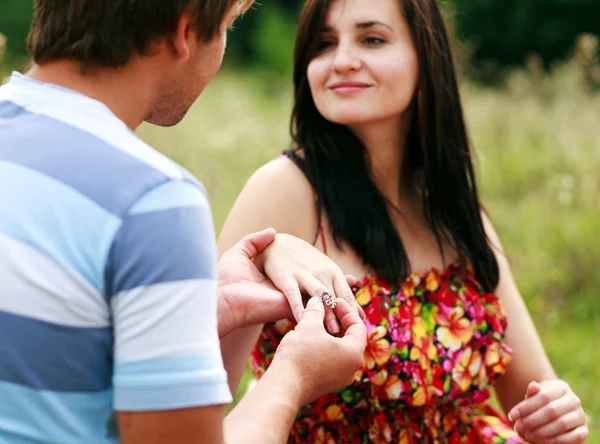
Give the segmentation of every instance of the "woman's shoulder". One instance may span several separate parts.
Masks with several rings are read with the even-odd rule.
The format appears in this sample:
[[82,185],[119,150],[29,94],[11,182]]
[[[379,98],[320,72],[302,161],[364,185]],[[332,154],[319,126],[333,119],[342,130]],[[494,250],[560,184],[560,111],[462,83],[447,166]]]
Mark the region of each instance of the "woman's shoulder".
[[296,164],[286,156],[281,156],[263,165],[251,175],[238,198],[232,211],[237,217],[259,219],[261,223],[274,228],[279,232],[285,232],[313,242],[315,229],[318,221],[312,186],[304,174]]
[[314,200],[313,188],[306,176],[296,163],[286,155],[282,155],[277,158],[270,161],[262,166],[254,172],[248,181],[246,187],[260,188],[265,196],[282,196],[289,200],[290,205],[305,204],[312,204]]

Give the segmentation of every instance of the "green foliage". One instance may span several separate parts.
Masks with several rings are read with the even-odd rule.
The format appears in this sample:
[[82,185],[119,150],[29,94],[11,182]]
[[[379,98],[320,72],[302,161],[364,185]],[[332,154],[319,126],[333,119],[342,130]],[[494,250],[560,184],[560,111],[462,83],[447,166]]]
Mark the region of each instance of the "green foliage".
[[255,42],[256,60],[257,65],[267,67],[269,71],[278,76],[285,78],[290,79],[292,75],[292,67],[293,49],[295,37],[295,24],[278,7],[274,6],[261,12],[261,24],[256,31],[254,35]]
[[32,17],[33,5],[33,0],[0,0],[0,30],[8,39],[7,51],[8,57],[21,57],[26,55],[26,39],[29,29]]
[[244,15],[236,24],[234,30],[229,37],[232,56],[237,64],[252,67],[260,70],[261,74],[269,76],[269,82],[278,76],[291,79],[292,55],[296,31],[296,23],[298,11],[293,2],[286,3],[275,0],[265,0]]
[[470,43],[473,47],[473,59],[479,69],[484,69],[483,75],[489,78],[498,73],[498,67],[522,66],[529,54],[538,54],[547,69],[552,63],[572,55],[573,44],[578,36],[585,33],[600,35],[600,2],[594,0],[447,0],[456,12],[455,20],[456,32],[459,38]]
[[[512,270],[552,362],[560,377],[568,381],[580,397],[590,418],[592,437],[600,432],[600,367],[597,363],[597,339],[600,335],[600,275],[597,271],[600,261],[597,236],[600,225],[600,183],[596,174],[600,169],[600,94],[589,94],[581,87],[579,66],[573,62],[556,69],[550,76],[523,71],[512,74],[504,91],[483,88],[467,83],[462,85],[468,123],[477,154],[477,162],[484,203],[491,216],[512,266]],[[261,165],[279,155],[289,145],[288,122],[291,106],[291,91],[287,88],[281,96],[265,96],[257,86],[256,79],[243,75],[224,74],[218,77],[181,125],[167,130],[145,125],[139,132],[142,137],[187,167],[202,180],[210,193],[218,230],[247,178]],[[247,372],[237,400],[252,378]]]

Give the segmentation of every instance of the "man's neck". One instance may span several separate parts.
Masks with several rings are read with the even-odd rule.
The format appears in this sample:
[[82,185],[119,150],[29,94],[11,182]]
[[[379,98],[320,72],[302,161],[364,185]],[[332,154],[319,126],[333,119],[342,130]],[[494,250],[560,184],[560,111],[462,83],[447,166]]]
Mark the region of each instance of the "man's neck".
[[60,86],[72,90],[105,104],[115,115],[134,131],[146,118],[151,104],[154,85],[154,81],[149,75],[139,75],[143,72],[133,62],[123,68],[97,69],[83,72],[79,63],[71,61],[63,60],[40,65],[35,65],[26,75],[35,80]]

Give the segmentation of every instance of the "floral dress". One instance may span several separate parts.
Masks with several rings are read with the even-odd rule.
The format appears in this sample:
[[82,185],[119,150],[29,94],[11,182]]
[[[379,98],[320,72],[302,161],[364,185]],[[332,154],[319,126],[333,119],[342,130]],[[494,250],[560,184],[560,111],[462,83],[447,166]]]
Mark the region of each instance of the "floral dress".
[[[434,268],[422,275],[412,274],[400,286],[392,286],[372,275],[363,278],[353,290],[367,317],[368,341],[362,365],[351,386],[321,397],[302,408],[291,431],[288,443],[491,443],[517,444],[524,442],[512,429],[506,418],[490,406],[491,383],[504,372],[512,353],[504,341],[506,321],[500,301],[494,295],[483,291],[470,268],[463,273],[458,265],[453,265],[440,272]],[[258,378],[269,365],[283,336],[295,327],[293,319],[285,319],[265,326],[251,357],[251,364]]]

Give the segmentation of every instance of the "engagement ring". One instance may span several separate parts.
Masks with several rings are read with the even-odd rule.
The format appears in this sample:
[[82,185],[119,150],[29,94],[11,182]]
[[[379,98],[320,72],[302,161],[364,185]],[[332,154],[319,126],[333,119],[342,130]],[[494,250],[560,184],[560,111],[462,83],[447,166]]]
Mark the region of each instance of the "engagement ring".
[[329,292],[328,291],[324,291],[320,296],[320,300],[326,305],[332,307],[330,308],[335,308],[336,305],[334,296]]

